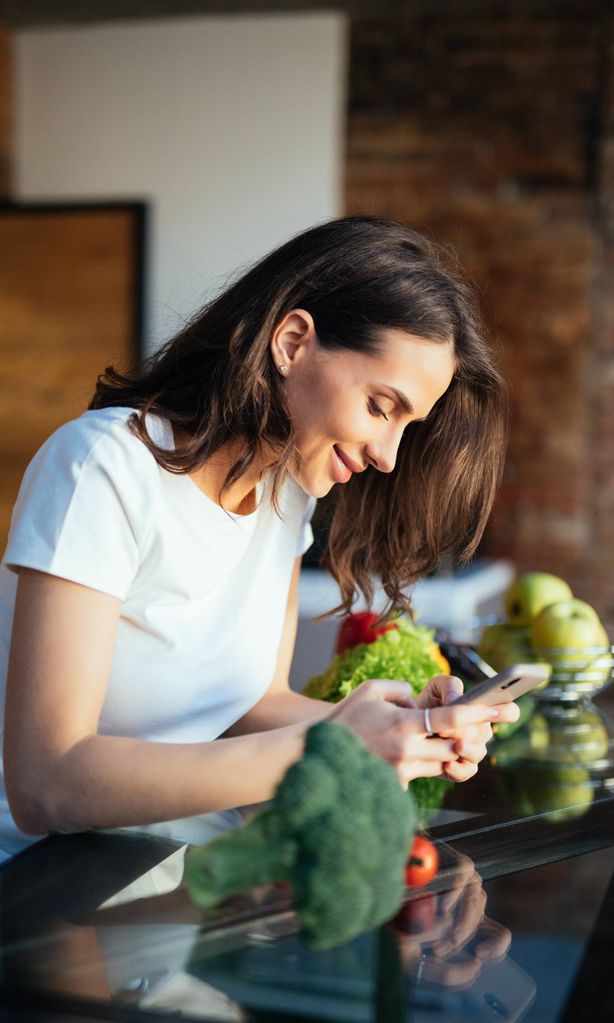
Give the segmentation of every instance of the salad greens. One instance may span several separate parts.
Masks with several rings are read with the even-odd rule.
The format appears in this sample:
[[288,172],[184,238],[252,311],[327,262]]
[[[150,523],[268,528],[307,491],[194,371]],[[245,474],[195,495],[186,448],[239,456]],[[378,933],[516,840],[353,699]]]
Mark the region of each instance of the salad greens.
[[329,667],[325,672],[310,679],[303,691],[308,696],[333,702],[337,702],[354,690],[360,683],[370,678],[404,679],[410,683],[415,694],[421,692],[433,677],[442,672],[442,664],[438,657],[438,649],[434,641],[434,631],[424,626],[418,626],[403,618],[397,618],[394,623],[396,627],[380,635],[370,644],[361,643],[335,656]]

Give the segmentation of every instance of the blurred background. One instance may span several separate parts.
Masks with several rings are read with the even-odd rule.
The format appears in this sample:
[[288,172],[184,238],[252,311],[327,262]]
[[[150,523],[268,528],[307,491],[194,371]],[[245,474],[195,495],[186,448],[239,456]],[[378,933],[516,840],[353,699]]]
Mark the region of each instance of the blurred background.
[[608,621],[614,621],[614,42],[612,8],[605,0],[379,0],[375,2],[190,2],[183,0],[6,0],[0,7],[0,324],[0,490],[2,545],[20,477],[29,458],[54,427],[85,409],[97,374],[109,361],[128,362],[134,351],[151,351],[238,269],[300,229],[345,213],[381,214],[403,221],[454,247],[464,268],[478,285],[485,316],[510,384],[513,418],[504,482],[479,556],[485,564],[549,571],[561,576]]

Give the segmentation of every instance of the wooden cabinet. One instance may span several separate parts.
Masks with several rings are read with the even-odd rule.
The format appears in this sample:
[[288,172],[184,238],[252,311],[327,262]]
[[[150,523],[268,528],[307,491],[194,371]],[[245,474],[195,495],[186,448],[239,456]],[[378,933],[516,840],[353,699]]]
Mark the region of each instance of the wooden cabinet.
[[58,426],[84,412],[94,391],[97,376],[110,363],[126,369],[139,357],[142,331],[145,218],[144,204],[0,205],[0,551],[4,550],[13,506],[25,468],[36,450]]

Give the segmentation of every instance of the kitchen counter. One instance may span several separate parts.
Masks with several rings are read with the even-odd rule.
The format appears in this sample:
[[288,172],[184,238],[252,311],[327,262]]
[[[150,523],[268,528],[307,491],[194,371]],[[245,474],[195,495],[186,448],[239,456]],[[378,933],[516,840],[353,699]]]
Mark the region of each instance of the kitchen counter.
[[[302,944],[287,892],[264,888],[235,900],[219,918],[204,923],[181,886],[184,849],[178,842],[145,835],[100,833],[48,839],[7,863],[0,872],[1,959],[0,1020],[163,1019],[262,1021],[336,1020],[429,1023],[479,1023],[490,1019],[534,1023],[599,1023],[614,1018],[614,979],[610,965],[614,951],[614,701],[610,691],[596,698],[597,713],[608,730],[609,745],[585,777],[587,744],[569,743],[579,771],[563,774],[544,759],[538,770],[533,757],[493,757],[470,782],[448,789],[441,809],[432,810],[427,830],[440,849],[441,870],[429,889],[409,891],[406,905],[392,923],[327,952],[310,951]],[[570,730],[563,721],[558,740]]]

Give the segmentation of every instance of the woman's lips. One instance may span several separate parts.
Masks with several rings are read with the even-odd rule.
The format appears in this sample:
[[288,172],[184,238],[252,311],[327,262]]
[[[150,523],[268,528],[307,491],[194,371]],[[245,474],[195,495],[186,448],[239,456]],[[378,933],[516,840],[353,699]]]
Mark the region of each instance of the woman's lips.
[[333,445],[333,475],[336,482],[341,483],[347,483],[352,475],[352,471],[339,454],[336,447]]

